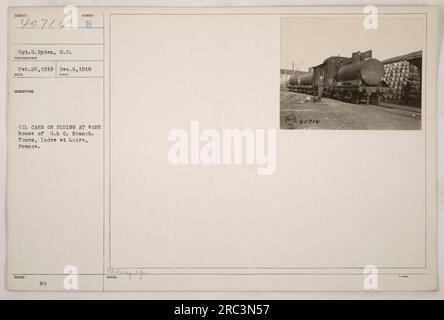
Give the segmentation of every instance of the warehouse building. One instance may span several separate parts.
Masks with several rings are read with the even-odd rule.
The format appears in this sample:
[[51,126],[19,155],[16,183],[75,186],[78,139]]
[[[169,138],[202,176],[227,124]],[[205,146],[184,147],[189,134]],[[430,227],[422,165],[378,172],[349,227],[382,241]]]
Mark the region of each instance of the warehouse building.
[[295,74],[294,70],[284,69],[280,69],[280,85],[281,89],[287,89],[288,87],[289,78]]
[[422,71],[422,51],[416,51],[411,53],[391,58],[383,61],[385,75],[384,80],[391,89],[389,93],[385,94],[384,99],[388,102],[399,104],[421,107],[421,93],[422,83],[421,79]]

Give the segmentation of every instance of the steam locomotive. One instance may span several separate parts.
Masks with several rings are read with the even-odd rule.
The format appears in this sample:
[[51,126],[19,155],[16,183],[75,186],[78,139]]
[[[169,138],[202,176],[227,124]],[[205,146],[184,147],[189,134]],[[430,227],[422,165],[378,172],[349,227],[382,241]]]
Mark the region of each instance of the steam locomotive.
[[389,91],[388,85],[383,81],[384,73],[384,68],[382,62],[376,59],[372,58],[372,51],[370,50],[362,53],[358,51],[352,54],[351,58],[336,56],[330,57],[324,60],[322,64],[311,68],[309,72],[293,76],[289,79],[289,90],[306,93],[315,95],[319,98],[325,96],[346,101],[350,101],[357,104],[363,101],[367,104],[379,104],[381,95]]

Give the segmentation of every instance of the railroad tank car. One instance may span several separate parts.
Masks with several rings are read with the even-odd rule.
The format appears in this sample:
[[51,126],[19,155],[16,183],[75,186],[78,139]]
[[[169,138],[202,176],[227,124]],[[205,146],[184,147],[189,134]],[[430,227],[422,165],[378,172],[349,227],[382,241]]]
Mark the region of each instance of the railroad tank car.
[[289,81],[290,88],[291,87],[297,86],[298,82],[298,77],[296,76],[291,76],[288,81]]
[[338,71],[336,75],[336,81],[342,82],[346,81],[350,81],[361,80],[365,85],[372,86],[379,86],[384,76],[384,68],[382,62],[373,58],[371,58],[366,60],[353,63],[341,67]]
[[314,73],[312,88],[313,94],[317,94],[319,98],[323,95],[341,100],[351,101],[357,104],[364,100],[367,103],[378,104],[382,94],[388,91],[388,87],[382,80],[384,76],[384,70],[382,62],[376,59],[372,58],[372,51],[370,50],[363,53],[359,52],[354,52],[351,58],[341,57],[341,56],[326,58],[321,65],[313,67]]
[[299,92],[310,93],[312,92],[313,74],[312,71],[308,73],[300,74],[290,77],[289,82],[289,87],[291,91],[295,91]]
[[310,73],[299,76],[298,80],[298,84],[302,86],[312,86],[313,80],[313,74],[312,72]]

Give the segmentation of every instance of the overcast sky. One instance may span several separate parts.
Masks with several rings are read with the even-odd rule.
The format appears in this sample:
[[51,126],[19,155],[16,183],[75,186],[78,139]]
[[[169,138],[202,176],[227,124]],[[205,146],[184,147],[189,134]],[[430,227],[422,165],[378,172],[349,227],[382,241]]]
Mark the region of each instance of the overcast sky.
[[363,26],[363,17],[308,17],[282,18],[281,23],[281,68],[291,69],[294,61],[296,69],[306,71],[309,67],[321,64],[325,58],[339,55],[347,57],[351,57],[352,52],[359,51],[363,52],[372,49],[374,58],[382,60],[422,49],[424,22],[423,17],[413,16],[380,16],[378,20],[378,30],[366,30]]

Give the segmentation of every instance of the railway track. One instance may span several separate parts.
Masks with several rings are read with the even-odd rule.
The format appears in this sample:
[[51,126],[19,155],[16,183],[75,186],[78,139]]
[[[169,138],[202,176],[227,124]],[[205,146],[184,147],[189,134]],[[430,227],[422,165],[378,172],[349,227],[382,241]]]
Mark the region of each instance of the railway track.
[[390,103],[380,102],[379,106],[381,106],[392,109],[402,110],[421,115],[421,108],[408,106],[392,104]]
[[388,112],[400,114],[402,115],[416,118],[421,119],[421,109],[413,107],[392,104],[382,103],[382,102],[377,105],[371,104],[367,105],[387,112]]

